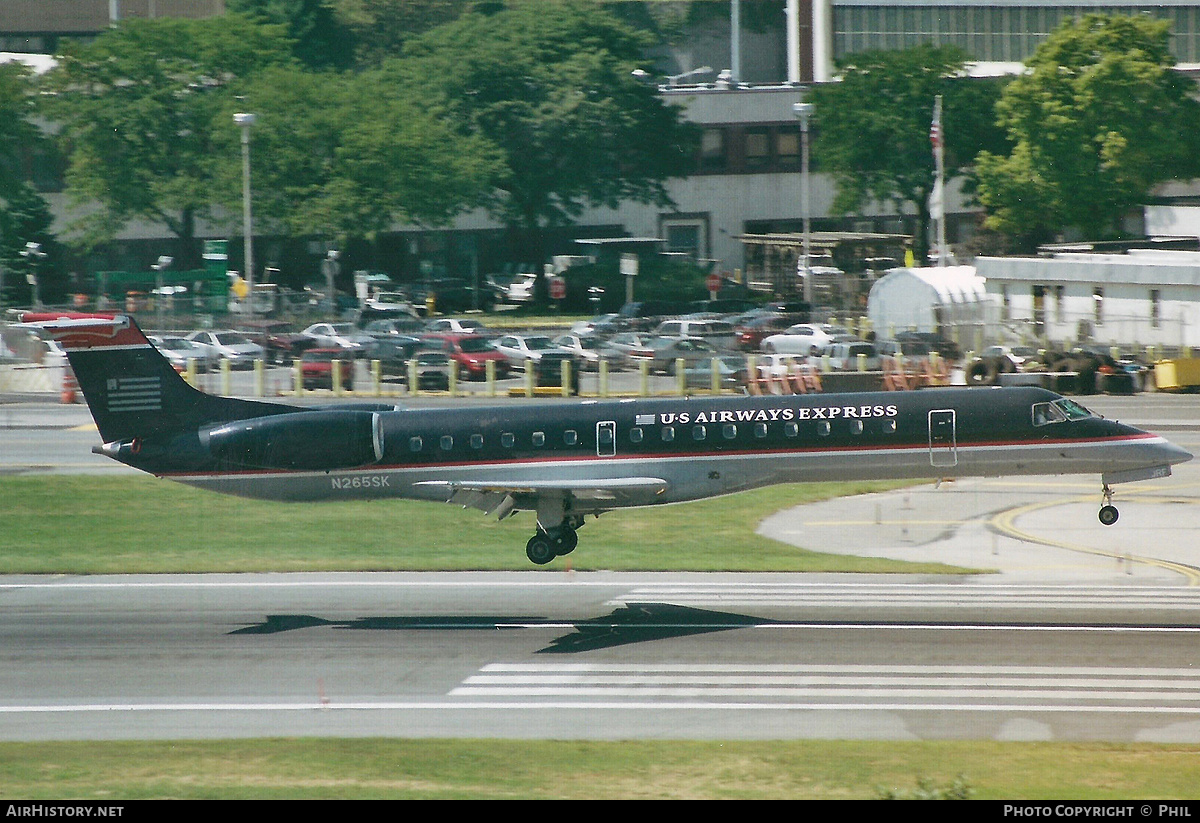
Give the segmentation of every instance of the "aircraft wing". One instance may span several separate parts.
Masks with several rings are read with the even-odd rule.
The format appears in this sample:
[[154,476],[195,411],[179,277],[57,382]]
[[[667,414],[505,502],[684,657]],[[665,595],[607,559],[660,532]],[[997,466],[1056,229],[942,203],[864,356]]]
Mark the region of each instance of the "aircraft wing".
[[517,498],[550,495],[570,496],[578,500],[587,500],[600,502],[603,509],[642,502],[666,491],[669,484],[661,478],[643,477],[625,478],[539,481],[424,481],[415,485],[445,489],[447,502],[478,509],[489,515],[496,512],[501,520],[515,509]]

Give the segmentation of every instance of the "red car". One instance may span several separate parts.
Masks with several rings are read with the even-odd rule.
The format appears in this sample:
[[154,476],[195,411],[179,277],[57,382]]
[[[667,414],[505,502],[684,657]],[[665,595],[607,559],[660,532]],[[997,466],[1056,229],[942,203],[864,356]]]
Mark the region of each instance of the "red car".
[[459,374],[469,379],[480,380],[485,379],[488,361],[493,362],[496,378],[501,379],[508,377],[511,365],[504,354],[494,348],[490,340],[482,335],[447,334],[429,334],[422,337],[425,347],[443,351],[457,366]]
[[348,391],[352,389],[354,368],[354,353],[345,349],[336,349],[322,348],[305,350],[301,356],[301,373],[302,385],[304,389],[333,388],[333,363],[337,360],[341,365],[341,378],[342,388]]
[[768,336],[779,333],[799,321],[790,315],[774,314],[768,314],[752,318],[735,326],[736,345],[739,350],[750,352],[759,351],[763,340]]

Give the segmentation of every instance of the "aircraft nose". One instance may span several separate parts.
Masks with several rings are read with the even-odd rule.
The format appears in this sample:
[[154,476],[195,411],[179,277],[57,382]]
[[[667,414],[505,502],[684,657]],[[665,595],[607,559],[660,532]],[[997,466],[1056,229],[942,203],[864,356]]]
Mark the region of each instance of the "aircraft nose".
[[1168,441],[1163,441],[1157,448],[1163,456],[1164,461],[1169,464],[1176,464],[1186,462],[1193,459],[1194,455],[1186,450]]

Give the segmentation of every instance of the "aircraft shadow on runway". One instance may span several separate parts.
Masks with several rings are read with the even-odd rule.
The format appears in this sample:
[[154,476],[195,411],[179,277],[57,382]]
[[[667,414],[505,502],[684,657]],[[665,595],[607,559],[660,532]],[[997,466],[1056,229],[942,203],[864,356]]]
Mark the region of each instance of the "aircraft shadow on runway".
[[[776,622],[760,618],[672,605],[647,603],[623,606],[606,616],[572,622],[573,631],[556,639],[537,653],[568,654],[652,641],[731,630]],[[309,615],[269,615],[263,622],[231,631],[233,635],[273,634],[317,627],[333,627],[341,629],[385,631],[488,631],[526,629],[563,624],[561,619],[477,615],[426,617],[374,617],[345,621],[329,620]]]

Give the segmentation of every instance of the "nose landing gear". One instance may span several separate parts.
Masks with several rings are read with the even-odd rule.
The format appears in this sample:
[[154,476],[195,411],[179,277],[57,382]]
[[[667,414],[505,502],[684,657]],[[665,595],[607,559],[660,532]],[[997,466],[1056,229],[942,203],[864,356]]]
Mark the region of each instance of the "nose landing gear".
[[1103,487],[1103,504],[1098,513],[1099,521],[1106,526],[1110,526],[1116,523],[1119,517],[1119,513],[1116,507],[1112,503],[1112,491],[1106,482]]

